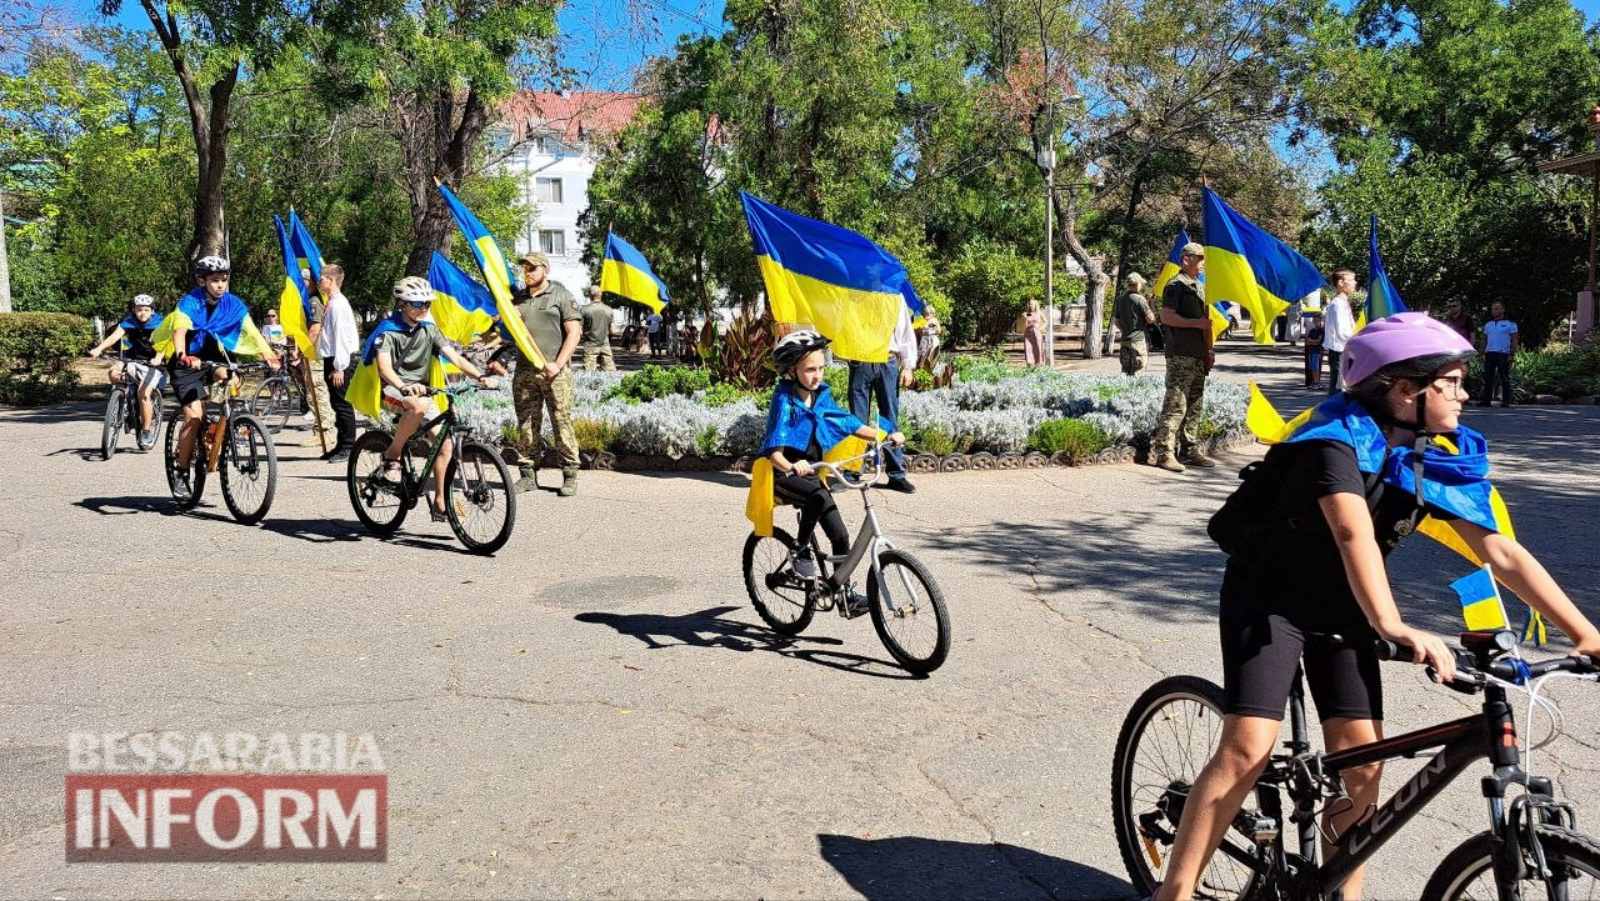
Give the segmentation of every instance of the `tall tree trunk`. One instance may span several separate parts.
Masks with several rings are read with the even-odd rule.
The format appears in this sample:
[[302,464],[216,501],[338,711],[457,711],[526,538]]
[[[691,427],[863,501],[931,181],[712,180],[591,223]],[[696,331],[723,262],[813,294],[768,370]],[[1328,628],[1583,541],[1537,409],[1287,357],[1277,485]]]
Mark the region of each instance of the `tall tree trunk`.
[[1060,225],[1059,233],[1065,249],[1086,272],[1086,319],[1083,346],[1083,354],[1086,359],[1095,359],[1099,357],[1105,305],[1105,293],[1108,280],[1100,258],[1088,254],[1077,234],[1076,192],[1072,190],[1056,191],[1054,203]]
[[[1129,198],[1124,212],[1122,233],[1119,242],[1117,263],[1112,294],[1112,298],[1119,298],[1124,290],[1125,279],[1129,270],[1128,261],[1132,239],[1133,221],[1143,197],[1144,188],[1146,181],[1145,166],[1141,162],[1130,177]],[[1106,329],[1101,349],[1102,354],[1110,354],[1111,337],[1111,329]]]
[[452,218],[442,196],[436,188],[435,179],[457,190],[465,177],[472,150],[488,124],[488,109],[476,87],[472,87],[458,107],[454,91],[449,88],[407,98],[392,109],[394,127],[403,149],[412,219],[412,243],[405,270],[407,275],[426,276],[434,252],[446,248],[454,231]]

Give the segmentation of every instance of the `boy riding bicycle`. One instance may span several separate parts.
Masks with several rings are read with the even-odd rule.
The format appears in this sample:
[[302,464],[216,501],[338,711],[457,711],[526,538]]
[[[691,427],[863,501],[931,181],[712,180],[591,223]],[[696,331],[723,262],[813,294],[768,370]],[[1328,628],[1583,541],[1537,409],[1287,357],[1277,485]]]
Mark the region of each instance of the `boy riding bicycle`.
[[[370,339],[376,346],[376,369],[383,386],[382,392],[384,405],[401,413],[393,438],[384,455],[386,478],[399,481],[402,473],[401,458],[407,443],[423,422],[438,411],[429,387],[430,371],[440,355],[481,385],[491,388],[494,382],[456,350],[428,317],[434,294],[433,289],[426,279],[410,275],[393,285],[392,295],[399,309],[378,326]],[[442,444],[435,470],[435,491],[430,513],[435,522],[449,521],[444,505],[446,476],[453,451],[451,441]]]
[[160,367],[161,357],[154,345],[154,335],[164,318],[153,313],[153,297],[139,293],[129,303],[129,313],[107,337],[103,342],[89,351],[89,357],[97,358],[107,349],[123,340],[128,343],[124,358],[113,363],[108,377],[113,384],[124,382],[137,386],[141,417],[140,427],[145,445],[154,444],[155,438],[152,427],[154,408],[161,389],[167,382],[167,377]]

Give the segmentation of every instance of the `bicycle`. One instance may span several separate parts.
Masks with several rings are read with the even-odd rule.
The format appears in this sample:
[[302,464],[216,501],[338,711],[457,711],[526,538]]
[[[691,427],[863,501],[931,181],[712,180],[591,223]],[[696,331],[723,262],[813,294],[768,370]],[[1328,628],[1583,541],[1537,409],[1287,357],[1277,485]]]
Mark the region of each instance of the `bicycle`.
[[[442,413],[421,425],[401,458],[402,473],[398,482],[384,476],[384,455],[393,439],[392,424],[366,431],[355,441],[347,466],[347,483],[350,500],[359,520],[371,532],[385,538],[397,532],[408,512],[425,498],[439,454],[446,441],[452,442],[453,455],[446,472],[445,512],[453,533],[471,552],[488,555],[498,551],[508,540],[515,524],[516,496],[509,470],[496,450],[470,437],[456,416],[454,402]],[[470,383],[461,386],[431,390],[428,394],[456,399],[479,389]],[[440,430],[431,448],[418,439],[437,426]],[[412,457],[422,457],[420,465],[414,467]]]
[[142,417],[139,394],[142,387],[142,379],[130,379],[128,372],[129,361],[125,354],[118,354],[123,367],[121,381],[113,382],[104,415],[101,440],[102,460],[109,460],[115,455],[121,434],[126,431],[134,434],[137,448],[141,451],[147,451],[156,444],[153,436],[159,432],[163,415],[163,400],[159,389],[152,403],[151,422],[144,428],[139,428]]
[[[1550,899],[1600,896],[1600,843],[1577,832],[1573,805],[1555,798],[1551,779],[1525,772],[1506,689],[1531,685],[1529,709],[1538,701],[1554,714],[1553,704],[1538,695],[1545,679],[1562,673],[1600,682],[1600,660],[1570,657],[1529,664],[1516,655],[1515,632],[1461,632],[1456,676],[1445,686],[1464,694],[1484,696],[1481,713],[1334,753],[1312,752],[1308,735],[1302,674],[1297,671],[1289,702],[1291,736],[1286,753],[1273,756],[1254,787],[1254,807],[1242,807],[1202,876],[1195,897],[1259,899],[1337,899],[1344,881],[1471,765],[1486,757],[1493,770],[1481,780],[1491,827],[1462,843],[1437,866],[1421,894],[1430,901],[1486,898],[1521,899],[1525,882],[1543,883]],[[1222,689],[1208,680],[1178,675],[1156,683],[1135,702],[1120,731],[1113,763],[1113,818],[1120,851],[1137,892],[1150,894],[1160,880],[1192,781],[1212,755],[1221,726]],[[1329,840],[1334,850],[1320,863],[1319,809],[1344,797],[1340,772],[1395,758],[1415,758],[1436,747],[1438,751],[1374,813]],[[1411,649],[1381,640],[1374,643],[1380,659],[1409,659]],[[1291,802],[1286,816],[1297,837],[1298,854],[1285,849],[1285,793]],[[1507,806],[1506,794],[1513,784],[1524,788]],[[1318,640],[1344,641],[1337,636],[1319,636]]]
[[245,411],[238,399],[243,389],[239,373],[254,369],[263,364],[239,364],[229,360],[223,364],[202,364],[227,373],[222,379],[214,379],[205,406],[204,417],[192,448],[188,486],[181,483],[176,464],[178,436],[185,419],[177,414],[168,421],[165,445],[165,462],[169,488],[180,509],[187,510],[199,505],[208,472],[218,472],[224,501],[237,523],[252,525],[265,518],[275,495],[277,456],[271,435],[254,416]]
[[298,379],[293,378],[286,363],[278,370],[270,374],[259,384],[250,402],[249,410],[274,436],[286,427],[291,417],[301,415],[304,391]]
[[[951,633],[944,593],[925,565],[909,553],[898,549],[886,537],[875,514],[870,491],[885,477],[880,443],[865,454],[837,463],[819,464],[816,468],[825,481],[829,471],[847,488],[861,492],[865,513],[862,525],[848,553],[839,557],[823,554],[814,534],[810,543],[820,576],[811,580],[798,575],[791,565],[797,542],[785,531],[774,527],[772,536],[749,535],[743,550],[743,573],[746,590],[759,616],[774,631],[790,637],[803,632],[818,611],[837,610],[844,619],[854,618],[847,600],[854,573],[864,560],[868,562],[867,594],[868,607],[877,635],[898,664],[912,673],[928,674],[944,663],[949,650]],[[849,477],[846,465],[872,457],[872,476]],[[901,635],[919,630],[930,633],[928,638],[913,648]]]

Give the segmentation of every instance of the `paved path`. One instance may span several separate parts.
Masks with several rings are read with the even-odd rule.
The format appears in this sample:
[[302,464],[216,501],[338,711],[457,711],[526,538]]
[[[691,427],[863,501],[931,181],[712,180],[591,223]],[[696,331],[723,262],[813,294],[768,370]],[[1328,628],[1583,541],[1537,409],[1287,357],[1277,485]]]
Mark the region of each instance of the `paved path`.
[[[948,665],[924,681],[891,667],[867,620],[820,619],[799,641],[783,641],[762,629],[740,586],[743,480],[729,476],[585,474],[577,500],[532,496],[509,547],[492,561],[460,553],[446,527],[416,520],[387,544],[364,535],[352,518],[339,471],[289,447],[273,516],[258,529],[234,525],[220,504],[173,516],[156,456],[125,452],[108,463],[88,458],[98,436],[97,409],[86,406],[0,414],[0,483],[7,487],[0,527],[0,567],[11,590],[0,614],[0,893],[42,896],[172,896],[999,897],[1111,898],[1129,894],[1109,825],[1109,764],[1123,711],[1145,686],[1168,672],[1219,675],[1213,610],[1220,561],[1201,528],[1246,456],[1217,471],[1173,476],[1136,466],[928,476],[915,497],[886,496],[886,527],[930,564],[951,599],[956,639]],[[391,775],[391,851],[384,866],[68,866],[63,863],[62,780],[69,731],[371,731],[380,743]],[[1525,538],[1594,615],[1600,408],[1497,409],[1472,418],[1496,444],[1500,478]],[[1378,859],[1377,894],[1412,898],[1443,853],[1483,823],[1475,779],[1464,779]],[[1542,756],[1593,822],[1600,788],[1600,705],[1563,686],[1569,734]],[[1466,566],[1419,540],[1393,558],[1408,611],[1442,629],[1455,619],[1444,584]],[[1392,731],[1460,714],[1458,697],[1424,685],[1418,669],[1388,670]],[[1225,354],[1223,376],[1262,378],[1288,411],[1313,397],[1291,387],[1289,353],[1235,348]]]

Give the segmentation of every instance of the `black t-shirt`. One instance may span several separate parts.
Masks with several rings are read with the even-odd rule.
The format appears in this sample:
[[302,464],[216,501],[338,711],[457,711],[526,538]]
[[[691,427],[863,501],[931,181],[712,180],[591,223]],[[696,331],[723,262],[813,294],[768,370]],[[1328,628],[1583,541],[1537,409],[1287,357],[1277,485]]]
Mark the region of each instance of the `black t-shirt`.
[[[1400,490],[1360,471],[1353,448],[1335,441],[1312,441],[1276,446],[1270,453],[1284,456],[1276,510],[1288,523],[1271,550],[1256,557],[1253,563],[1230,558],[1222,592],[1289,619],[1303,628],[1322,631],[1366,629],[1366,619],[1349,585],[1343,561],[1318,501],[1324,497],[1343,492],[1369,499],[1369,484],[1377,502],[1373,509],[1374,535],[1385,558],[1407,534],[1416,506],[1415,494]],[[1431,505],[1425,511],[1439,519],[1454,518]]]
[[[1196,282],[1181,274],[1169,281],[1163,292],[1162,303],[1164,308],[1173,310],[1178,316],[1191,319],[1203,319],[1207,317],[1205,301]],[[1204,358],[1208,348],[1206,328],[1180,328],[1167,326],[1166,355]]]
[[[147,363],[157,355],[153,342],[153,336],[155,328],[135,323],[133,326],[123,324],[124,337],[128,345],[126,355],[129,359]],[[155,321],[153,316],[148,325],[153,325]]]

